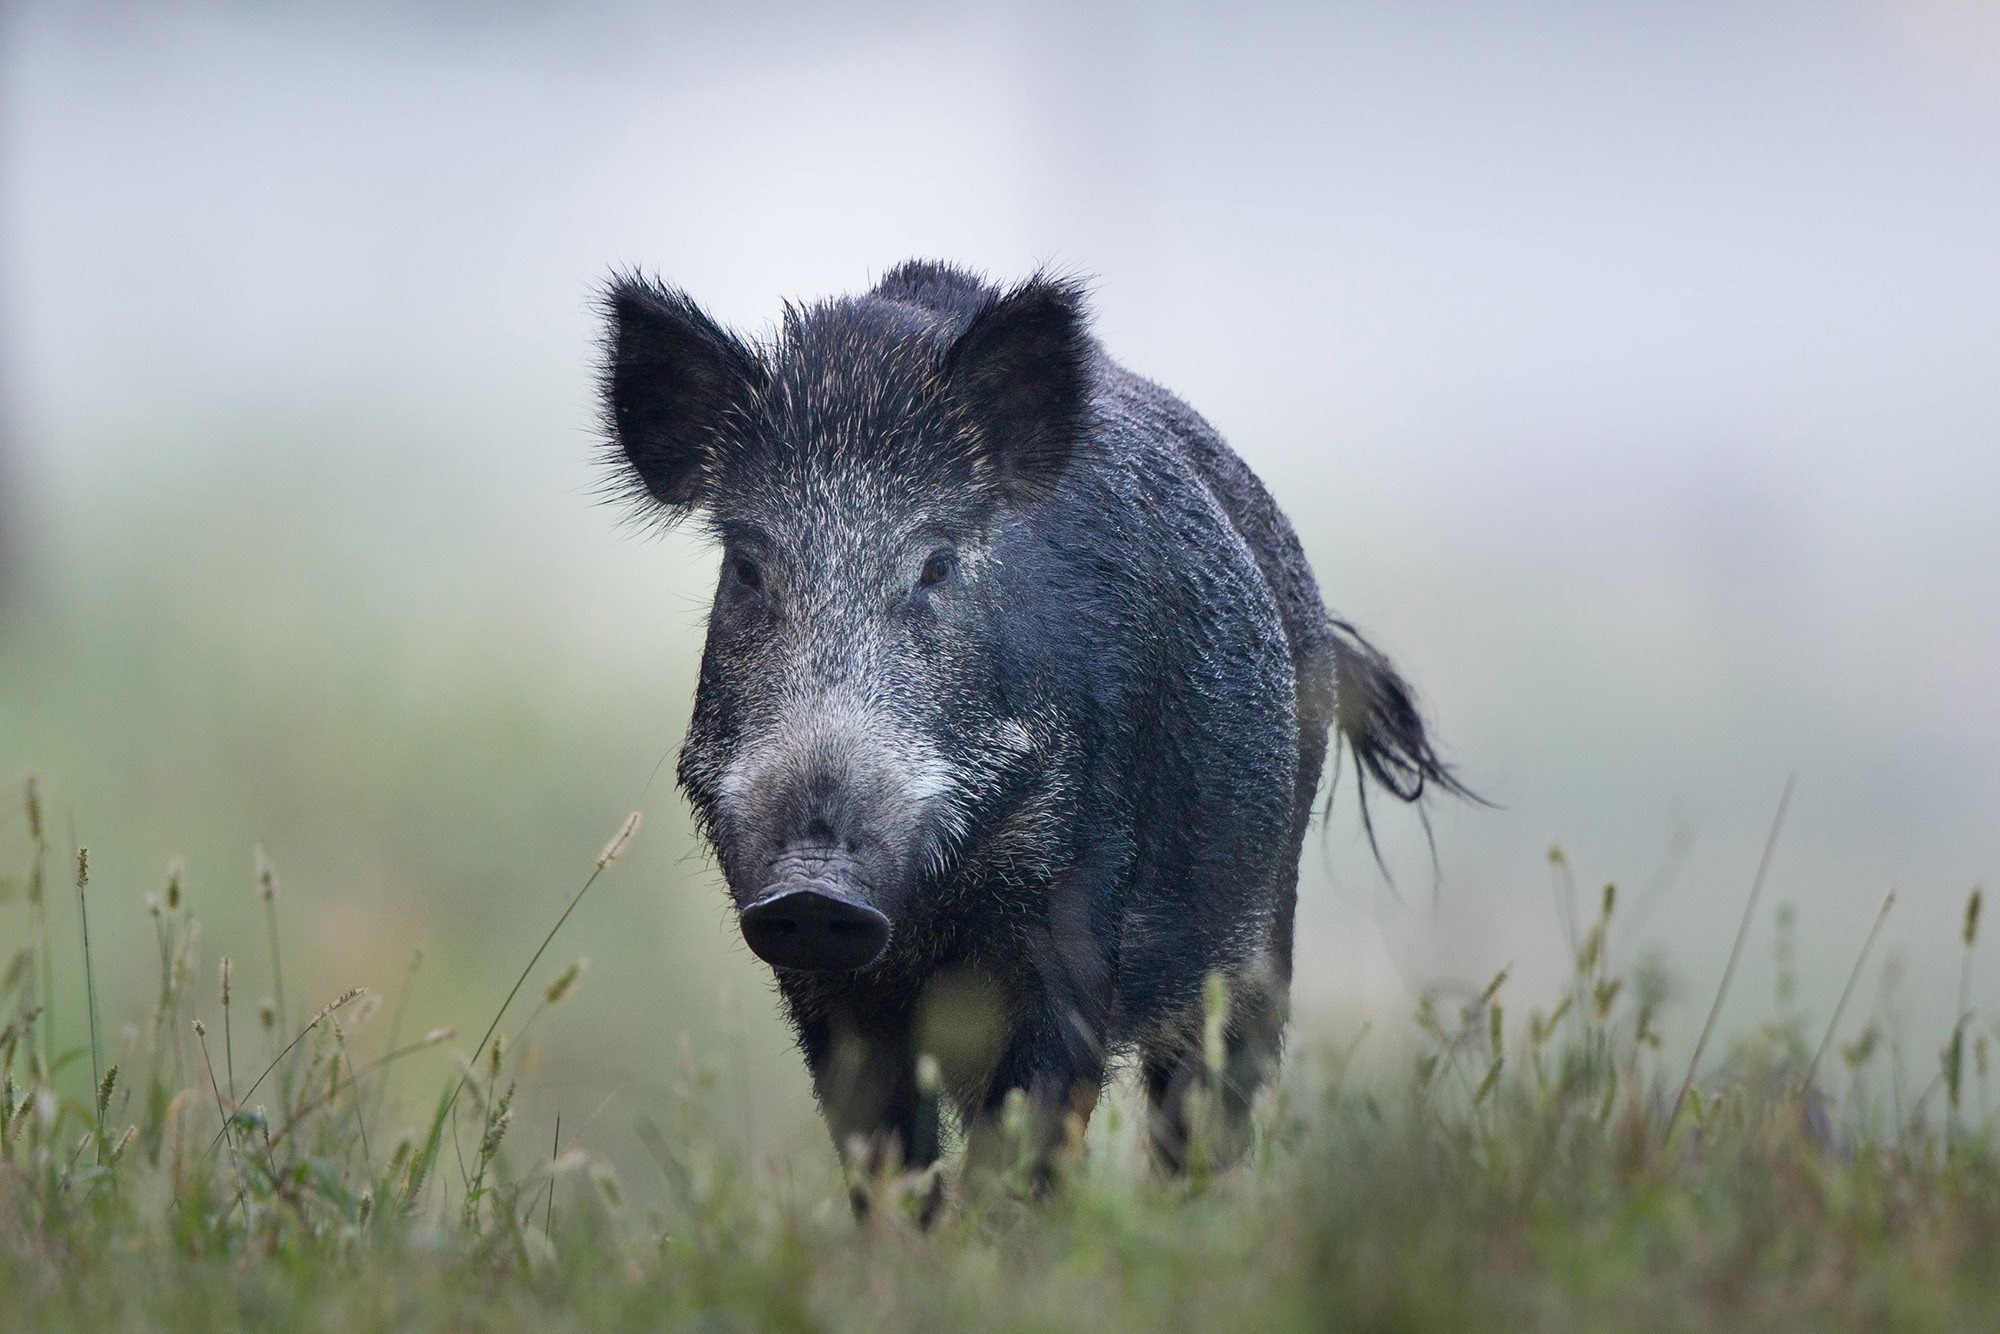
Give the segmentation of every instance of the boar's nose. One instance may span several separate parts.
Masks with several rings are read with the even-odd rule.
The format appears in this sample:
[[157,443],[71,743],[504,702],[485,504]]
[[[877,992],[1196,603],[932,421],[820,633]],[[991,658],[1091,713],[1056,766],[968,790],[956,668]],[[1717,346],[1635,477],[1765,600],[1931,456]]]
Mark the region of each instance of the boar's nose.
[[805,971],[850,971],[873,963],[887,945],[891,928],[887,915],[829,882],[792,882],[782,884],[740,912],[739,924],[746,941],[758,956],[776,967]]

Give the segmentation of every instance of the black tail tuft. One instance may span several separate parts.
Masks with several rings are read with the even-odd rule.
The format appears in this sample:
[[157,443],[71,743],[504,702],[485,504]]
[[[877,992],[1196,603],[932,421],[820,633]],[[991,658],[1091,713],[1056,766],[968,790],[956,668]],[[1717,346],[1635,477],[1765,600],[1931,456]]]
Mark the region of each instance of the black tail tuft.
[[1467,787],[1435,749],[1411,689],[1387,658],[1346,621],[1330,619],[1335,689],[1335,755],[1333,779],[1328,792],[1329,811],[1338,782],[1343,748],[1354,756],[1362,824],[1379,866],[1383,864],[1369,806],[1369,780],[1398,800],[1417,806],[1428,841],[1432,831],[1423,799],[1432,790],[1486,805],[1490,804]]

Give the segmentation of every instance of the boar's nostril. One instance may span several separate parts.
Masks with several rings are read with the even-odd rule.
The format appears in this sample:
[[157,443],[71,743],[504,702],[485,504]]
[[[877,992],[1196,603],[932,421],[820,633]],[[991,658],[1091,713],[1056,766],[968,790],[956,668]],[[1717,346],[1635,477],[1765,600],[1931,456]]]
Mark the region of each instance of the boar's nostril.
[[848,971],[866,966],[882,954],[891,933],[887,915],[831,884],[811,882],[802,885],[794,882],[744,909],[739,918],[744,937],[755,953],[776,967],[802,971]]
[[807,824],[805,832],[807,841],[818,844],[830,845],[835,842],[833,831],[828,821],[823,818],[815,817]]

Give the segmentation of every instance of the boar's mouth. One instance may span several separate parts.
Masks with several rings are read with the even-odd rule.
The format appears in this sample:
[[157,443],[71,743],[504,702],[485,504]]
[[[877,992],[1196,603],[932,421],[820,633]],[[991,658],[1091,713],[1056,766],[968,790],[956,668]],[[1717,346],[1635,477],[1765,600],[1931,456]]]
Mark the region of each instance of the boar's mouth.
[[771,885],[739,914],[739,926],[746,941],[758,956],[775,967],[799,971],[825,972],[858,970],[875,961],[886,948],[891,932],[890,917],[866,900],[866,890],[857,877],[841,873],[845,869],[821,860],[805,865],[785,859]]

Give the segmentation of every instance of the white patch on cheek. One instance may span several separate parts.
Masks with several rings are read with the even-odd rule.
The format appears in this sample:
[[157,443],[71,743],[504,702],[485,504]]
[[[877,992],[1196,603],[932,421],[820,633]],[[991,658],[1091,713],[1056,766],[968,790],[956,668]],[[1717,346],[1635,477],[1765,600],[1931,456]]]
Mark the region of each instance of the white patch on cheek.
[[732,808],[754,787],[753,768],[749,756],[740,756],[726,767],[715,788],[718,802]]
[[926,745],[906,762],[904,796],[911,804],[924,804],[952,793],[955,789],[952,772],[943,758]]

